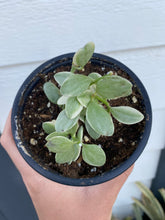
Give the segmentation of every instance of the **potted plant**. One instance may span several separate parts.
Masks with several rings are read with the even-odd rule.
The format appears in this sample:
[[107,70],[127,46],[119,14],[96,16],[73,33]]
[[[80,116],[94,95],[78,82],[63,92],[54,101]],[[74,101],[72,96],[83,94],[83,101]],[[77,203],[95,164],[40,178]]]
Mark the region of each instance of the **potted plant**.
[[95,48],[94,43],[90,42],[75,53],[66,54],[52,59],[43,64],[35,70],[25,81],[18,92],[14,102],[12,113],[12,132],[17,146],[24,159],[37,171],[46,177],[57,182],[69,185],[83,186],[101,183],[111,179],[122,173],[132,165],[142,152],[147,142],[150,133],[152,116],[150,102],[146,91],[143,85],[134,73],[124,65],[112,58],[99,54],[93,52]]

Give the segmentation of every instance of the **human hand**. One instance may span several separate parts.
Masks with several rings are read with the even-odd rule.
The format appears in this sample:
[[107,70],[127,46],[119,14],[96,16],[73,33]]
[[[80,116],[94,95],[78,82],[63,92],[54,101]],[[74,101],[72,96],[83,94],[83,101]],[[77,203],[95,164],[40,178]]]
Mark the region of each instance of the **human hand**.
[[7,152],[19,171],[22,177],[33,203],[37,213],[40,220],[65,220],[69,219],[74,220],[93,220],[91,219],[100,220],[110,220],[111,213],[113,205],[121,188],[133,169],[133,166],[119,176],[112,180],[101,184],[87,187],[77,187],[62,185],[58,183],[52,181],[42,176],[30,167],[22,157],[19,152],[16,146],[12,136],[11,127],[11,112],[10,112],[2,135],[0,141],[2,145]]

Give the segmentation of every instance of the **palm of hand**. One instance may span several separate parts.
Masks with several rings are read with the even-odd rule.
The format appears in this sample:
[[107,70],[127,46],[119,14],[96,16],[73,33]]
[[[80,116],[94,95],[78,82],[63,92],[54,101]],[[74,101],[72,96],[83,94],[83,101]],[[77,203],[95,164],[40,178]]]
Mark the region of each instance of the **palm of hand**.
[[61,220],[72,219],[72,220],[77,219],[96,219],[94,220],[110,219],[111,211],[112,207],[121,188],[124,183],[131,172],[133,167],[129,169],[124,173],[116,178],[112,180],[102,184],[88,187],[75,187],[63,185],[54,182],[42,176],[31,168],[24,160],[19,153],[17,148],[14,142],[11,131],[11,114],[9,114],[3,134],[1,138],[1,143],[13,161],[17,168],[21,174],[24,182],[30,195],[40,220],[50,219],[57,219]]

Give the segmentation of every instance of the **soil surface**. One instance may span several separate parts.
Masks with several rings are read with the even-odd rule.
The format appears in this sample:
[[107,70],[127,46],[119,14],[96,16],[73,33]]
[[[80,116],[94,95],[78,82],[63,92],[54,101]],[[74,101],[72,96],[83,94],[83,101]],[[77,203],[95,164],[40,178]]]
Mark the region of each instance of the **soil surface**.
[[[101,136],[98,140],[93,140],[85,130],[85,134],[89,139],[88,144],[92,143],[101,145],[106,154],[107,159],[105,165],[101,167],[97,167],[91,166],[87,164],[83,161],[81,156],[76,162],[72,162],[70,165],[66,164],[57,164],[55,161],[55,154],[49,152],[45,145],[45,137],[47,136],[44,132],[42,128],[42,122],[51,120],[56,118],[59,114],[60,110],[58,106],[49,102],[45,95],[43,91],[43,84],[47,81],[51,80],[57,85],[53,77],[55,73],[62,71],[70,71],[71,66],[61,66],[46,75],[42,74],[39,74],[40,79],[38,83],[32,91],[26,101],[24,108],[22,119],[20,120],[21,126],[20,132],[23,139],[26,149],[39,164],[53,172],[58,172],[65,176],[73,178],[81,178],[92,177],[103,173],[118,166],[130,156],[134,152],[143,133],[144,128],[145,124],[145,120],[137,124],[133,125],[125,125],[118,122],[113,118],[115,126],[115,131],[113,137],[109,137]],[[133,92],[130,96],[110,101],[111,106],[119,106],[121,105],[130,106],[139,110],[145,115],[142,97],[136,86],[126,73],[116,66],[111,67],[97,66],[91,63],[90,63],[85,66],[85,71],[81,72],[77,72],[87,75],[92,72],[97,72],[103,75],[110,71],[128,79],[133,83]]]

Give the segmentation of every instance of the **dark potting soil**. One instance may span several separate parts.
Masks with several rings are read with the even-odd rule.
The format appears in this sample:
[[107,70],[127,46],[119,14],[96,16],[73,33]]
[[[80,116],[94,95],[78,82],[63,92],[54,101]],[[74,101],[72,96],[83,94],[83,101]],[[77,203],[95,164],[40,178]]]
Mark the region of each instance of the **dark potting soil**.
[[[28,97],[25,104],[22,118],[20,121],[21,126],[20,128],[21,136],[23,140],[25,147],[28,152],[41,166],[54,172],[58,172],[63,175],[67,177],[76,178],[83,178],[96,176],[101,174],[118,166],[130,156],[134,152],[143,133],[145,124],[145,120],[139,123],[132,125],[125,125],[120,123],[113,118],[115,126],[115,131],[113,136],[109,137],[102,136],[98,139],[94,140],[89,136],[85,130],[86,142],[84,139],[84,143],[101,145],[106,154],[106,163],[101,167],[97,167],[91,166],[85,163],[80,156],[76,162],[72,162],[69,166],[67,163],[63,164],[57,164],[55,161],[55,153],[50,153],[45,145],[46,144],[45,137],[47,136],[44,132],[42,128],[42,122],[49,121],[57,118],[60,111],[58,106],[49,102],[43,91],[43,84],[51,79],[52,83],[53,82],[57,85],[53,77],[55,73],[62,71],[70,71],[71,66],[61,66],[46,75],[42,74],[39,74],[40,79],[39,81]],[[104,67],[90,63],[85,66],[85,71],[79,73],[87,75],[92,72],[97,72],[103,75],[110,71],[128,79],[133,83],[133,92],[130,96],[110,101],[111,106],[130,106],[140,111],[145,115],[145,112],[143,104],[143,100],[141,95],[133,81],[130,78],[125,72],[116,66],[112,67]]]

